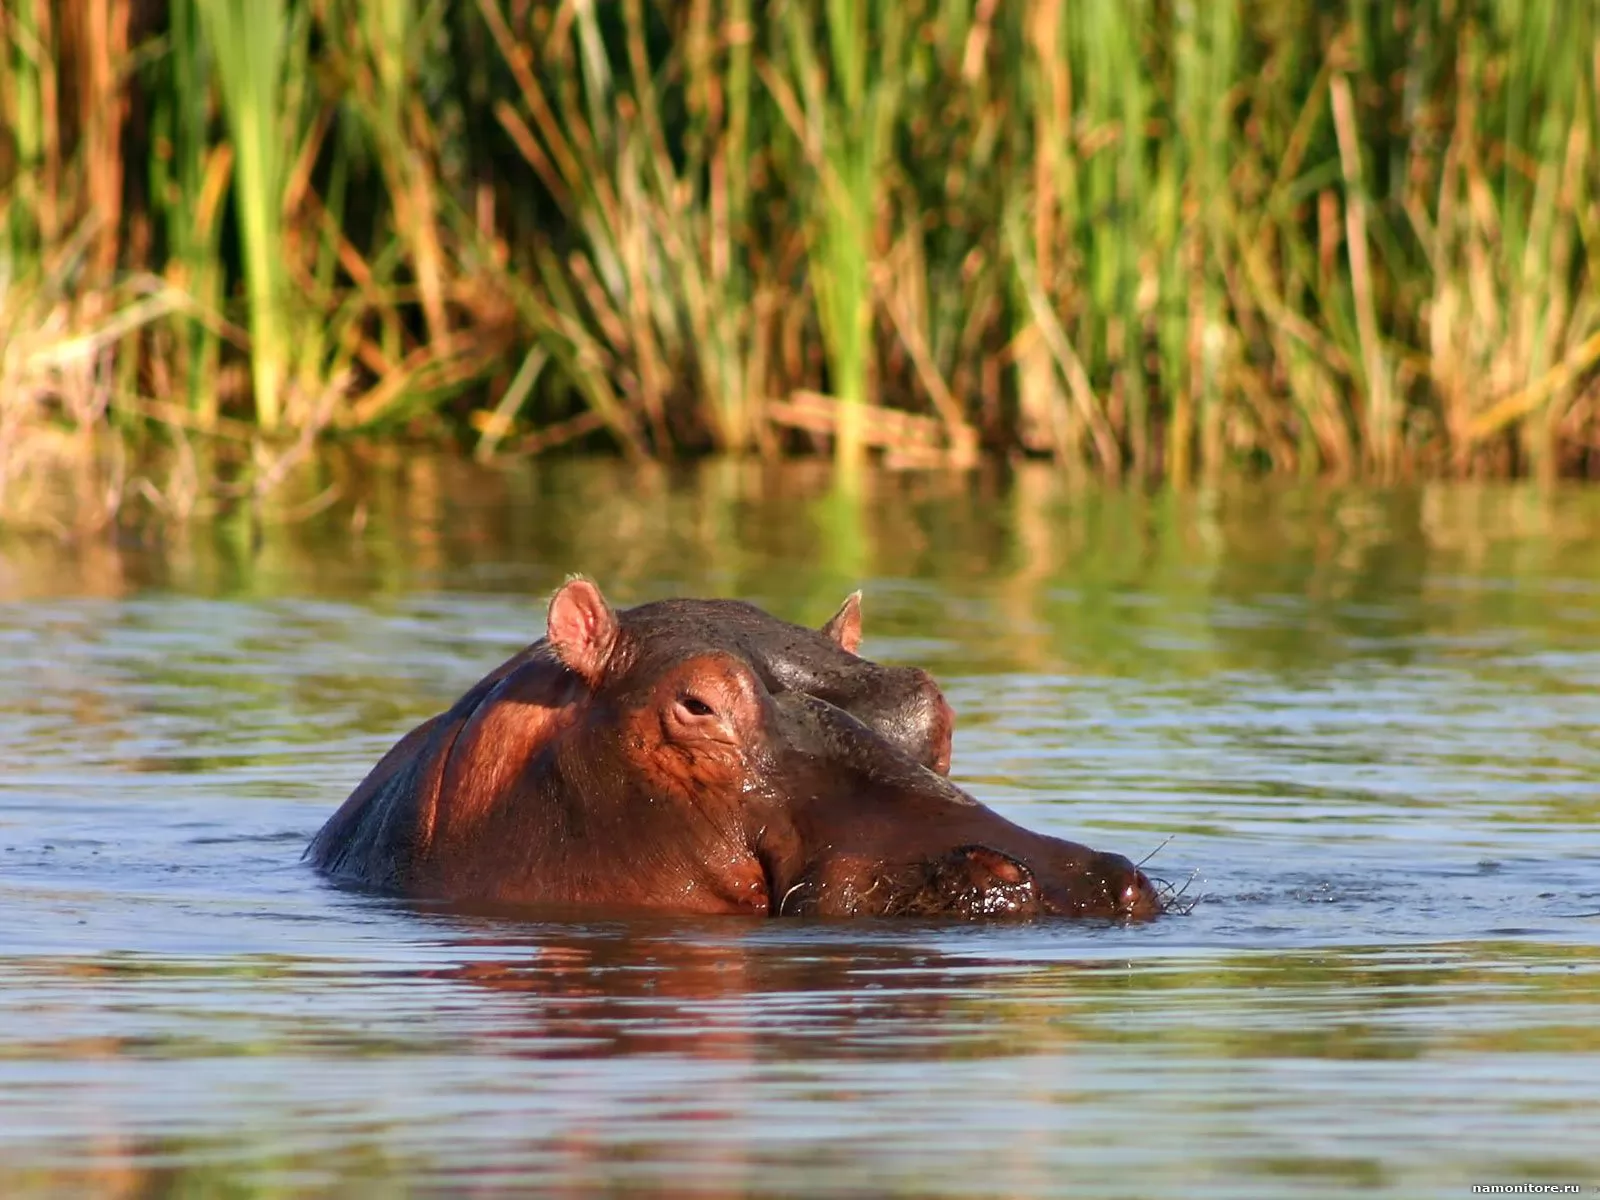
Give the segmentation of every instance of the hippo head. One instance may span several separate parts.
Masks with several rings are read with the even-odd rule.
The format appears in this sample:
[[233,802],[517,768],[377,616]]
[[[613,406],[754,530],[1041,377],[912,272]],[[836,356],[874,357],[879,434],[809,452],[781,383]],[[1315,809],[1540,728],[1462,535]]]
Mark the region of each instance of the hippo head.
[[[700,890],[772,915],[1150,916],[1162,909],[1152,882],[1127,859],[1022,829],[979,803],[939,773],[948,762],[949,716],[935,687],[925,706],[908,701],[909,718],[873,704],[871,692],[807,643],[779,644],[727,605],[675,611],[670,620],[647,606],[616,615],[589,582],[576,579],[558,592],[550,607],[550,650],[580,682],[580,695],[561,733],[542,798],[582,809],[585,829],[603,826],[624,839],[645,839],[647,850],[626,843],[628,859],[665,867],[666,885],[680,895]],[[859,612],[848,601],[838,620],[859,625]],[[924,687],[912,676],[904,677],[908,695]],[[655,907],[654,891],[630,893]]]
[[1163,907],[1149,880],[1127,859],[1022,829],[980,804],[948,780],[952,715],[934,682],[921,671],[876,665],[854,654],[860,635],[859,599],[852,596],[822,631],[800,629],[733,601],[665,601],[616,612],[591,582],[576,578],[558,590],[550,605],[547,636],[490,673],[446,711],[412,730],[386,754],[316,836],[306,853],[320,869],[345,882],[419,898],[545,906],[767,915],[1149,916]]
[[610,620],[625,649],[634,656],[644,654],[647,672],[676,657],[714,646],[742,658],[768,692],[801,692],[845,710],[892,745],[941,775],[949,772],[954,716],[939,687],[925,671],[912,667],[885,666],[863,658],[857,653],[862,636],[861,593],[852,593],[820,631],[780,621],[753,605],[739,601],[677,599],[658,601],[609,615],[597,589],[585,580],[574,580],[556,594],[551,613],[553,641],[566,639],[563,657],[575,660],[591,651],[578,649],[571,636],[586,629],[572,625],[580,605],[593,609],[600,621]]

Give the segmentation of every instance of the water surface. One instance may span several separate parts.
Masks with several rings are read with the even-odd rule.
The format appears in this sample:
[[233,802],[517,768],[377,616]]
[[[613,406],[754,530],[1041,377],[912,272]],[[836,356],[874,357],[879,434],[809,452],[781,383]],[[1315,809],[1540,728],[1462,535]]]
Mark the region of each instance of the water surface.
[[[707,1194],[1335,1196],[1360,1188],[1402,1196],[1469,1195],[1471,1182],[1600,1182],[1600,492],[1454,486],[1374,491],[1256,487],[1178,495],[1072,491],[1046,470],[1000,479],[877,478],[860,506],[831,500],[815,473],[715,466],[674,473],[575,463],[492,473],[424,458],[378,465],[313,521],[242,518],[79,544],[0,540],[0,1192],[293,1194],[630,1187]],[[821,622],[851,587],[865,587],[869,655],[935,670],[959,714],[954,776],[1019,822],[1136,856],[1201,899],[1191,914],[1139,926],[637,920],[558,924],[474,918],[335,891],[298,863],[305,841],[392,741],[541,630],[541,596],[581,568],[621,604],[672,594],[742,595],[792,619]]]

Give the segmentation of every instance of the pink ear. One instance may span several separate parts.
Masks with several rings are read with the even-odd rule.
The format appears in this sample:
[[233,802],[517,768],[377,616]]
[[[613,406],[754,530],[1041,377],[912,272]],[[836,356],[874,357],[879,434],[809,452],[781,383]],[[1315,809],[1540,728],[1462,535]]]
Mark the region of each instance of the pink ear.
[[857,654],[861,639],[861,594],[859,590],[849,595],[835,614],[823,627],[822,631],[848,653]]
[[566,582],[551,599],[548,616],[548,640],[562,663],[592,685],[597,683],[607,663],[615,641],[617,630],[616,618],[596,585],[583,577],[574,577]]

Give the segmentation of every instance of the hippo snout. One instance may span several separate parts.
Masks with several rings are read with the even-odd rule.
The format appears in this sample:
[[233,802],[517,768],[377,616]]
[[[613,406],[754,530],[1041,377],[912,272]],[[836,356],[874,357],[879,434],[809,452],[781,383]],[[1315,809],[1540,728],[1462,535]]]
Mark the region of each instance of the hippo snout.
[[1161,893],[1148,876],[1126,857],[1116,853],[1091,851],[1068,843],[1068,857],[1057,872],[1045,867],[1040,876],[1043,887],[1045,911],[1072,916],[1120,919],[1142,919],[1160,915],[1165,907]]
[[1147,875],[1123,855],[1109,852],[1100,852],[1095,855],[1094,869],[1104,882],[1113,910],[1120,915],[1130,918],[1143,918],[1157,916],[1163,911],[1164,905],[1159,892]]

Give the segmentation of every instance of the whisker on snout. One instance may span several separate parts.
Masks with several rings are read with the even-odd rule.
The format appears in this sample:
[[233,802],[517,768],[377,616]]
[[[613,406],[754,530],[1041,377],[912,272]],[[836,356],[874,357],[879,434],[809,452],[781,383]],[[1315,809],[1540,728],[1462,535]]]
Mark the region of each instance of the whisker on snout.
[[1134,866],[1141,868],[1163,850],[1174,840],[1176,835],[1170,835],[1163,840],[1148,854],[1137,862]]
[[1206,898],[1202,893],[1185,899],[1190,889],[1201,875],[1198,868],[1179,886],[1167,879],[1151,876],[1151,882],[1159,894],[1162,914],[1189,915]]
[[[1179,915],[1189,915],[1204,898],[1202,894],[1184,899],[1200,875],[1198,867],[1180,886],[1163,877],[1146,875],[1157,892],[1161,914],[1173,913]],[[1135,864],[1140,870],[1175,840],[1176,835],[1169,835]]]
[[776,915],[782,917],[785,913],[785,908],[790,898],[798,891],[800,891],[807,886],[807,880],[801,880],[790,887],[784,894],[780,900],[777,909]]

